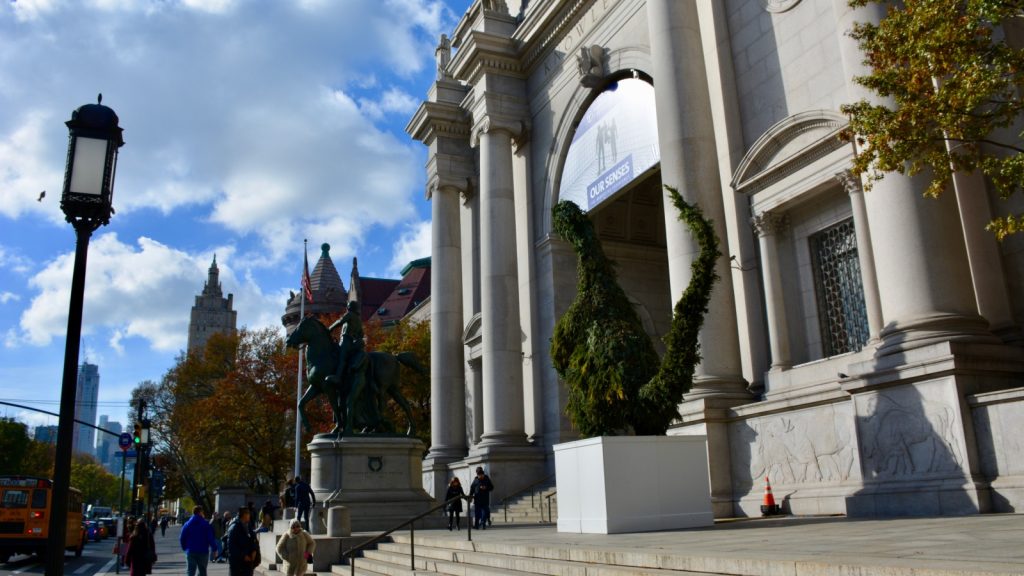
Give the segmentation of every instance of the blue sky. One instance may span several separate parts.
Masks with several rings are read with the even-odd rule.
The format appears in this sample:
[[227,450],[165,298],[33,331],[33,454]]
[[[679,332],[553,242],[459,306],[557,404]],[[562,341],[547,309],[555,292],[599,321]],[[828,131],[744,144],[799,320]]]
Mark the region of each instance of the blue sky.
[[[430,208],[424,196],[426,148],[405,135],[404,128],[435,76],[434,51],[440,33],[450,33],[471,0],[7,0],[0,4],[0,265],[0,399],[58,411],[75,237],[58,206],[68,142],[65,122],[77,106],[94,102],[98,92],[119,117],[126,143],[119,157],[112,222],[92,235],[88,259],[81,359],[100,365],[100,413],[124,422],[130,390],[141,380],[159,380],[186,344],[189,313],[215,253],[224,290],[233,294],[240,327],[278,327],[289,290],[297,290],[302,264],[302,240],[308,237],[314,261],[323,242],[331,243],[331,255],[346,281],[352,256],[358,256],[363,275],[393,277],[410,260],[429,255]],[[0,416],[13,416],[36,426],[56,419],[0,405]]]

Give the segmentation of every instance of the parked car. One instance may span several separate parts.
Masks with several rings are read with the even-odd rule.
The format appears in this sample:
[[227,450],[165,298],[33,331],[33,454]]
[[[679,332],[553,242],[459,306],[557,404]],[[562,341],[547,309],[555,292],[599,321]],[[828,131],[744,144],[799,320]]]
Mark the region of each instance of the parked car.
[[99,522],[106,527],[108,536],[113,537],[117,536],[117,519],[110,517],[103,517],[98,519],[98,523]]

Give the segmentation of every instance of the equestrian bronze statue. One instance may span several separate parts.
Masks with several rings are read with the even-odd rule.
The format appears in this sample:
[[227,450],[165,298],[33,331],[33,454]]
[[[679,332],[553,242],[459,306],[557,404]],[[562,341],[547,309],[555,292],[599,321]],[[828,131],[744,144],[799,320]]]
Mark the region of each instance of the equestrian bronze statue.
[[[305,361],[308,387],[299,402],[299,412],[304,429],[310,431],[310,424],[304,409],[307,403],[324,393],[332,409],[335,426],[331,433],[340,436],[350,436],[356,431],[361,434],[393,434],[392,426],[384,416],[387,400],[392,399],[404,411],[408,424],[406,435],[411,436],[415,433],[411,407],[400,391],[400,366],[404,365],[422,374],[428,374],[413,352],[387,353],[362,351],[362,342],[356,344],[350,334],[348,343],[344,334],[341,344],[335,343],[329,330],[315,316],[306,316],[286,339],[287,347],[297,348],[301,344],[307,344]],[[348,348],[343,365],[342,346]],[[362,338],[360,326],[358,340]]]

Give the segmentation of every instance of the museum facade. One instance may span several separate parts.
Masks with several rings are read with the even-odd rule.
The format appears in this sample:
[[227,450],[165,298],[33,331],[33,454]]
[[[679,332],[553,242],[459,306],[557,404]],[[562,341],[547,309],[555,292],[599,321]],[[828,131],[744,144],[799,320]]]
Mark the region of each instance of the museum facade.
[[1024,503],[1024,353],[1021,332],[1024,316],[1024,238],[998,243],[983,227],[994,214],[1022,208],[998,199],[982,179],[964,175],[939,199],[924,198],[922,181],[889,174],[867,193],[850,171],[854,149],[837,137],[847,124],[839,106],[872,96],[851,80],[866,73],[858,45],[846,33],[855,21],[880,21],[884,7],[849,8],[845,0],[563,0],[531,1],[477,0],[436,50],[437,78],[406,130],[429,148],[426,193],[432,204],[432,445],[423,466],[426,490],[439,497],[450,475],[464,476],[479,464],[489,469],[500,497],[553,474],[552,445],[578,438],[565,414],[566,391],[552,367],[549,346],[555,323],[576,295],[576,254],[551,231],[551,207],[570,199],[590,214],[606,253],[617,263],[620,282],[660,353],[675,302],[689,283],[690,265],[698,249],[661,187],[672,185],[713,220],[722,244],[717,283],[701,338],[702,362],[670,434],[707,436],[713,511],[717,517],[757,515],[766,476],[785,509],[795,514],[904,515],[1020,510]]

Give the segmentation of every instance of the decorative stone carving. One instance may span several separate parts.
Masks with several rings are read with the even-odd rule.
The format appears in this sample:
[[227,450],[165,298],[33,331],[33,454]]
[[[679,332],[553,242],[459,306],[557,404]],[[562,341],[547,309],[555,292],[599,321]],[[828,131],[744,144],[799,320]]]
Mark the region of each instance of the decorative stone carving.
[[845,416],[832,405],[821,408],[749,420],[739,425],[738,442],[747,443],[751,452],[750,459],[749,478],[743,478],[742,472],[737,471],[736,482],[749,483],[767,476],[779,484],[800,484],[844,481],[849,479],[854,468],[855,456],[847,410]]
[[750,221],[755,233],[759,236],[767,236],[781,233],[788,229],[789,225],[789,218],[787,214],[778,214],[771,212],[762,212],[751,217]]
[[489,11],[493,11],[508,14],[508,8],[506,0],[482,0],[482,6],[484,10]]
[[960,470],[963,460],[955,434],[956,414],[951,406],[945,403],[925,399],[918,393],[903,389],[898,392],[883,391],[865,398],[858,417],[863,467],[866,478],[877,479],[896,478]]
[[789,10],[798,4],[801,0],[761,0],[762,3],[767,12],[780,13]]
[[581,75],[581,84],[586,87],[591,88],[595,88],[599,86],[606,75],[604,65],[604,57],[605,49],[598,45],[592,45],[588,47],[585,46],[580,48],[580,53],[577,59],[578,64]]
[[834,174],[835,177],[843,187],[848,194],[863,193],[861,182],[850,170],[844,170]]
[[448,78],[452,75],[446,70],[451,58],[451,42],[446,34],[442,34],[440,38],[439,43],[435,50],[435,57],[437,69],[437,80]]

